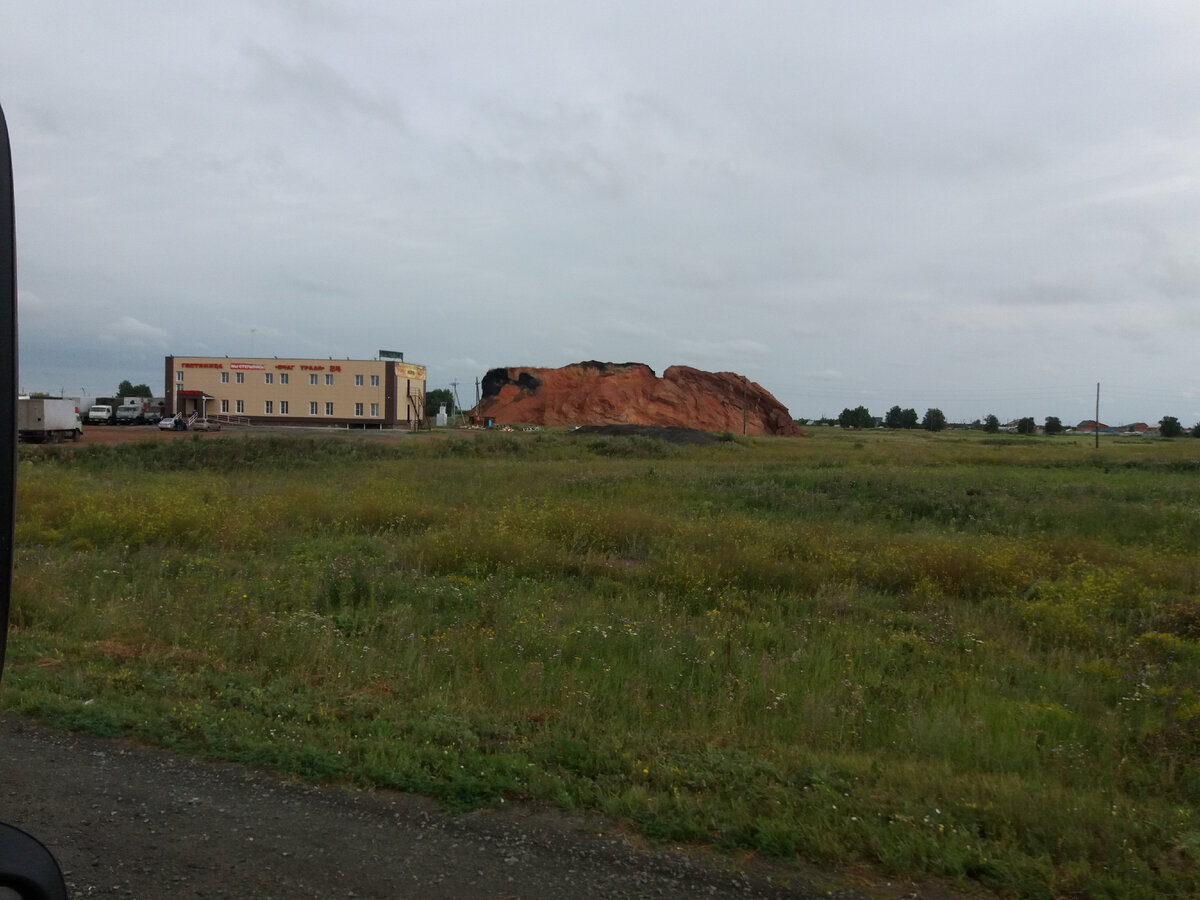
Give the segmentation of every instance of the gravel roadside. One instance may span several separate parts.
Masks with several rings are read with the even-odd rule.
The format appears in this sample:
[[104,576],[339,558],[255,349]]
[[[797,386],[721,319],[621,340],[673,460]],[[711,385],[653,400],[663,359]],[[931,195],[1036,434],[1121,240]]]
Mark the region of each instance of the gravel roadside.
[[202,762],[138,744],[59,732],[13,716],[0,716],[0,818],[37,836],[58,858],[72,897],[173,898],[519,898],[769,898],[860,897],[858,893],[816,891],[791,870],[748,859],[740,872],[730,869],[730,859],[711,854],[643,849],[602,817],[572,815],[532,805],[451,816],[420,796],[288,783],[268,774],[221,763]]

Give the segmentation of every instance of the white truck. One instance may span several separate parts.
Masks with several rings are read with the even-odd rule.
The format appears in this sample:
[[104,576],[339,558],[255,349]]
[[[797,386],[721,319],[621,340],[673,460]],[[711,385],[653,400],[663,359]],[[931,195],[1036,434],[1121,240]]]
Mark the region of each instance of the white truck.
[[31,443],[58,442],[65,439],[76,440],[82,435],[82,424],[78,410],[73,400],[56,398],[18,398],[18,440]]
[[113,418],[113,406],[105,404],[97,404],[90,407],[86,417],[89,424],[110,424]]

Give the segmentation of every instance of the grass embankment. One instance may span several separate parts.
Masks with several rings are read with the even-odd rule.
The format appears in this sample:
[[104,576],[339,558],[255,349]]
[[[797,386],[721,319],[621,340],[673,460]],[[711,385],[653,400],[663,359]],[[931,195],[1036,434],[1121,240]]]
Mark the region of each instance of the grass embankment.
[[117,447],[21,449],[14,632],[1,702],[6,709],[101,734],[123,735],[290,773],[428,793],[458,808],[525,796],[607,811],[653,836],[836,864],[865,863],[884,873],[974,879],[1009,896],[1176,897],[1197,890],[1200,631],[1200,441],[1106,441],[1097,452],[1088,440],[821,431],[806,440],[743,440],[687,450],[647,440],[540,434],[389,443],[333,438],[214,439]]

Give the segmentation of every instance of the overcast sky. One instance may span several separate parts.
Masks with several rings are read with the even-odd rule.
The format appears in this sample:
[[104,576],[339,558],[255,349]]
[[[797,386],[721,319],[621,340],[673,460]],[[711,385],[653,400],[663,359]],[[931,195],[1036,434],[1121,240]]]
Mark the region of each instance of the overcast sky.
[[1056,415],[1069,425],[1093,415],[1097,382],[1105,422],[1200,420],[1200,5],[1193,2],[869,2],[526,0],[518,2],[259,0],[220,4],[62,0],[0,5],[0,95],[13,143],[18,232],[22,389],[108,394],[123,378],[161,390],[165,354],[369,357],[386,348],[428,366],[430,389],[456,382],[465,405],[489,367],[558,366],[589,359],[739,372],[762,384],[798,417],[835,415],[847,406],[941,408],[952,421]]

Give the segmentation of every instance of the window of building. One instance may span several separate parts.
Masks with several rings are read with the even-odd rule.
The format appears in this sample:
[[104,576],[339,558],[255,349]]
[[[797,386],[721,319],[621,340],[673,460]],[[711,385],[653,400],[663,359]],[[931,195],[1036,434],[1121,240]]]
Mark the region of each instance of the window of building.
[[236,383],[240,384],[244,383],[244,372],[238,372],[234,374]]
[[373,417],[379,417],[379,403],[370,403],[370,415]]
[[175,379],[177,383],[182,383],[184,379],[184,374],[181,370],[176,372]]
[[280,373],[280,384],[284,385],[289,383],[289,373]]
[[364,386],[364,376],[360,374],[356,374],[354,377],[355,386]]
[[220,412],[226,414],[229,412],[229,403],[228,399],[221,399],[220,402]]
[[378,375],[370,375],[370,383],[372,387],[378,387],[380,383]]
[[263,382],[266,384],[272,384],[274,376],[273,373],[267,372],[264,376],[265,381]]
[[224,384],[229,382],[229,373],[224,371],[220,372],[220,382]]
[[310,401],[309,408],[309,414],[314,416],[318,414],[318,403],[314,401]]
[[281,400],[279,403],[279,413],[282,415],[287,415],[289,411],[289,402],[285,400]]
[[328,386],[332,386],[334,383],[334,376],[331,374],[325,374],[325,384]]
[[325,415],[330,416],[334,415],[334,406],[333,402],[325,402]]
[[314,386],[318,384],[318,375],[313,372],[310,376],[310,385],[314,385]]
[[238,415],[244,413],[244,400],[235,400],[235,411]]
[[360,402],[356,402],[354,405],[354,413],[357,418],[363,416],[364,404]]
[[264,413],[268,415],[273,414],[273,401],[267,399],[264,403]]

